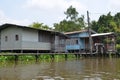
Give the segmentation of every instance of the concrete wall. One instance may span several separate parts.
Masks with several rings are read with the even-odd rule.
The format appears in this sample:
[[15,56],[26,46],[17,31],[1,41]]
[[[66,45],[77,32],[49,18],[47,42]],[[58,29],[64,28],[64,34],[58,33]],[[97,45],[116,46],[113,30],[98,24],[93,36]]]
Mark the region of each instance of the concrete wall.
[[[1,50],[10,50],[17,49],[21,49],[21,45],[22,35],[21,36],[22,29],[17,27],[10,27],[3,29],[1,32]],[[19,36],[19,40],[17,42],[15,39],[15,35],[18,35]],[[8,41],[5,41],[5,37],[6,35],[8,39],[6,40]]]

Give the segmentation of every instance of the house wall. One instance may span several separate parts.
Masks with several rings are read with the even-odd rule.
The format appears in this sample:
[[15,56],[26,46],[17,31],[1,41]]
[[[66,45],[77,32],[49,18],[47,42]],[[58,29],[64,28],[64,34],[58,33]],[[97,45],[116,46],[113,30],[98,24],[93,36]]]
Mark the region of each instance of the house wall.
[[22,41],[22,49],[25,50],[51,50],[51,43],[40,42],[26,41]]
[[[72,42],[66,45],[66,50],[78,50],[85,49],[85,37],[88,37],[89,36],[88,32],[80,32],[82,33],[72,34],[67,35],[71,37],[71,39],[70,40],[74,39],[74,41],[71,41]],[[76,41],[76,38],[78,40],[78,44],[70,44],[73,43],[75,41]],[[68,42],[68,41],[67,40],[67,42]]]
[[[8,26],[10,27],[6,27],[6,28],[1,30],[1,50],[48,50],[46,51],[50,50],[48,51],[52,50],[52,46],[54,45],[55,52],[64,52],[65,50],[65,41],[64,37],[62,36],[64,38],[61,38],[61,36],[59,34],[56,36],[49,33],[51,32],[42,31],[46,33],[45,34],[41,32],[38,30],[37,30],[26,28],[14,26],[15,27]],[[19,40],[16,41],[16,35],[18,35]],[[8,39],[6,40],[8,41],[5,41],[5,37],[6,35]]]
[[79,36],[78,32],[77,34],[71,34],[67,35],[71,37],[74,38],[75,38]]
[[88,32],[81,32],[83,33],[79,33],[79,37],[89,37],[89,36]]
[[83,38],[78,39],[81,41],[79,41],[80,49],[85,49],[85,39]]
[[[38,42],[38,31],[36,30],[22,28],[16,27],[10,27],[3,29],[1,32],[1,50],[51,50],[51,43],[45,42]],[[16,33],[19,37],[19,40],[17,41],[16,42],[15,37]],[[9,37],[8,38],[7,42],[6,40],[5,42],[5,36]]]
[[[21,36],[22,29],[17,27],[10,27],[3,29],[1,32],[1,50],[10,50],[17,49],[21,49],[21,45],[22,35]],[[15,35],[18,35],[19,36],[19,40],[17,42],[15,39]],[[6,40],[8,41],[5,41],[5,37],[6,35],[8,39]]]
[[34,42],[38,42],[38,30],[28,29],[22,29],[22,41],[29,41]]
[[[22,38],[22,49],[25,50],[51,50],[51,44],[52,43],[48,42],[45,41],[48,39],[44,37],[51,37],[49,36],[51,35],[47,36],[43,33],[41,33],[37,30],[29,29],[23,29]],[[41,42],[40,40],[41,38],[42,40]],[[43,39],[47,39],[46,40],[43,40]]]
[[39,31],[38,34],[38,41],[41,42],[51,43],[51,39],[52,37],[51,32],[41,31]]
[[52,44],[54,48],[53,51],[56,52],[65,52],[66,48],[65,43],[66,43],[65,40],[66,42],[65,38],[57,35],[56,34],[54,44]]
[[80,49],[80,45],[70,45],[68,46],[67,44],[66,49],[69,50],[79,50]]
[[73,37],[71,38],[66,40],[66,49],[69,50],[79,50],[80,48],[80,43],[79,38],[75,38]]

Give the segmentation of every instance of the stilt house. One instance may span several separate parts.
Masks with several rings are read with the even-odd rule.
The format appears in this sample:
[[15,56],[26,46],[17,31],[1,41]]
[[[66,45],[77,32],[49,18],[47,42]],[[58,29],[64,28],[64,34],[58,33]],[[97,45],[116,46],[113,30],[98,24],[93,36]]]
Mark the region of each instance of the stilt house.
[[30,27],[17,25],[11,24],[5,24],[1,26],[0,27],[0,51],[3,52],[3,51],[6,52],[19,52],[17,53],[23,52],[21,53],[28,52],[32,53],[35,52],[44,52],[42,53],[49,52],[65,52],[65,42],[66,38],[68,38],[67,36],[62,33],[48,30],[44,30],[32,28]]
[[[93,54],[100,53],[108,53],[112,52],[112,53],[116,52],[115,44],[116,46],[115,39],[115,34],[113,32],[107,33],[98,33],[92,30],[90,30],[91,35],[89,36],[89,30],[83,30],[79,31],[76,31],[64,33],[70,37],[70,39],[67,39],[66,42],[66,51],[69,52],[73,52],[71,53],[76,52],[78,52],[82,54],[85,53],[83,54],[88,53],[89,55],[92,48],[92,52]],[[92,38],[91,42],[91,46],[90,43],[89,37],[90,37]]]

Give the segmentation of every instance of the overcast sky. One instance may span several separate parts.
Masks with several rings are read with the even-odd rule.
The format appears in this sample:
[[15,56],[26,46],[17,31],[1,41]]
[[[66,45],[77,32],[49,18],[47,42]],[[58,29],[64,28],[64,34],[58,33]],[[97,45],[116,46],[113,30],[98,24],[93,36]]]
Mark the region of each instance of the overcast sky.
[[120,0],[0,0],[0,25],[6,23],[11,23],[15,24],[24,25],[26,26],[32,24],[34,22],[38,22],[43,23],[47,25],[52,27],[53,23],[57,23],[65,18],[64,11],[71,5],[76,8],[79,13],[79,17],[80,15],[84,15],[86,18],[86,11],[88,10],[90,13],[90,19],[93,20],[97,20],[99,16],[103,14],[107,14],[108,12],[112,12],[113,15],[120,11]]

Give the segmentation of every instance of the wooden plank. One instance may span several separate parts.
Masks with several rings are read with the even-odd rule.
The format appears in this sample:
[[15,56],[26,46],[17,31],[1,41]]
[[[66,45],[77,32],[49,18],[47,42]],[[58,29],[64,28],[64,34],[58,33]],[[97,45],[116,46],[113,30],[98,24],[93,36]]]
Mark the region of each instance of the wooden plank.
[[[45,55],[43,54],[47,55],[46,54],[50,55],[53,54],[57,55],[70,54],[81,54],[85,55],[86,54],[91,54],[89,53],[81,52],[83,53],[0,53],[0,56],[12,56],[16,55],[20,56],[27,55],[42,55],[40,54]],[[96,53],[91,53],[94,54]]]

